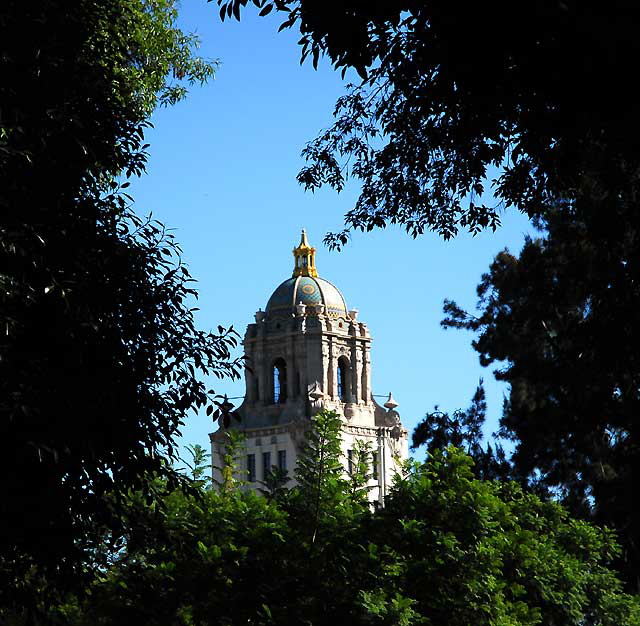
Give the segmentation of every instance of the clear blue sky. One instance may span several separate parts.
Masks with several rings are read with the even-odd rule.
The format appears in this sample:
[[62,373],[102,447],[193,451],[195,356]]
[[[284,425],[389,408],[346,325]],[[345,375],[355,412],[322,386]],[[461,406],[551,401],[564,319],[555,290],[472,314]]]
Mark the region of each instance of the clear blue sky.
[[[174,230],[200,291],[198,322],[203,329],[232,325],[242,333],[279,283],[292,273],[292,248],[299,240],[300,228],[305,227],[316,252],[319,274],[340,288],[349,308],[357,308],[372,333],[372,381],[374,394],[393,393],[405,426],[410,429],[437,403],[443,411],[467,407],[481,375],[486,381],[491,431],[500,415],[504,388],[495,382],[491,372],[480,367],[468,333],[440,329],[443,299],[450,298],[472,311],[476,304],[475,288],[495,254],[504,247],[519,252],[525,233],[532,230],[526,218],[515,211],[505,212],[501,230],[472,237],[464,235],[446,243],[433,233],[414,240],[398,228],[356,235],[342,252],[330,252],[321,245],[325,232],[341,229],[343,214],[352,206],[358,189],[353,186],[341,194],[330,191],[308,194],[294,180],[303,163],[300,153],[306,142],[331,123],[334,102],[343,92],[341,78],[324,62],[315,72],[310,63],[300,67],[296,32],[276,33],[280,17],[259,18],[252,8],[245,11],[241,22],[219,20],[216,2],[189,0],[182,5],[181,24],[185,30],[198,32],[202,40],[201,55],[222,61],[215,80],[203,88],[193,88],[186,102],[156,112],[147,140],[151,145],[147,176],[131,184],[139,214],[151,213]],[[187,416],[182,442],[207,445],[212,422],[203,414]],[[234,397],[244,394],[244,382],[215,381],[215,389]]]

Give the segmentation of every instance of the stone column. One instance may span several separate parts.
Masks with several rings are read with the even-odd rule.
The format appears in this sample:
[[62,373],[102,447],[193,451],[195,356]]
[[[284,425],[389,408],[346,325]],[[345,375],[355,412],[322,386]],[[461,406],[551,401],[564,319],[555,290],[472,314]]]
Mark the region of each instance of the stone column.
[[370,393],[370,360],[368,348],[366,342],[362,342],[362,362],[361,385],[361,392],[363,401],[367,404],[371,402]]
[[351,376],[351,386],[349,400],[350,402],[357,403],[360,397],[360,356],[358,353],[358,348],[357,341],[352,339],[350,342],[351,343],[350,350]]
[[330,336],[327,346],[323,342],[322,351],[323,385],[326,394],[333,400],[336,396],[336,383],[334,349],[333,341]]
[[295,387],[295,377],[297,373],[296,369],[295,356],[293,346],[293,338],[292,336],[288,339],[285,351],[286,356],[285,358],[286,366],[287,402],[291,401],[294,397]]
[[272,375],[273,376],[271,365],[271,360],[268,355],[263,353],[260,360],[261,361],[260,370],[261,396],[264,405],[274,404],[273,403]]

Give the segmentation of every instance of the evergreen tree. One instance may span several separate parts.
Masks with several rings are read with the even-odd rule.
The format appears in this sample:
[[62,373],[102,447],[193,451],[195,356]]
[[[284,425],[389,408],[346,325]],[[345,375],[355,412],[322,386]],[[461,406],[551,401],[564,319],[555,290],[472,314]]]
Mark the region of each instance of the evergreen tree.
[[498,442],[483,444],[483,428],[486,416],[486,396],[481,378],[470,405],[466,411],[456,410],[451,416],[435,407],[434,411],[428,414],[416,427],[412,435],[412,449],[415,450],[424,445],[428,454],[432,454],[437,450],[443,450],[451,446],[463,449],[474,461],[474,473],[479,479],[486,480],[499,479],[506,480],[510,475],[510,465],[506,458],[502,445]]
[[[634,202],[620,193],[614,198],[601,198],[611,209],[608,225],[600,219],[602,210],[585,219],[560,211],[550,214],[542,225],[546,230],[539,239],[528,239],[518,257],[506,251],[499,253],[478,288],[480,314],[474,318],[451,302],[446,303],[446,326],[472,330],[477,334],[473,342],[483,365],[501,362],[495,377],[510,384],[510,392],[501,421],[501,433],[515,442],[513,462],[516,475],[530,483],[555,491],[574,514],[617,528],[624,550],[622,567],[628,581],[637,584],[637,573],[640,562],[640,521],[634,505],[635,480],[640,460],[640,440],[636,418],[640,397],[640,366],[636,349],[640,303],[640,267],[635,249],[640,228]],[[621,210],[617,216],[613,211],[616,206]]]

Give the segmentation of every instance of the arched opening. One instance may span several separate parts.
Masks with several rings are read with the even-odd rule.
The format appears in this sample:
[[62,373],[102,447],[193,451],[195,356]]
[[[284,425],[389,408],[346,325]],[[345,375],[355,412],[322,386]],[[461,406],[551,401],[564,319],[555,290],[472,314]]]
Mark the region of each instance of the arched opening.
[[273,398],[274,404],[282,404],[286,402],[287,398],[287,379],[286,364],[283,358],[279,358],[274,361],[272,374],[273,380]]
[[338,359],[337,368],[337,391],[339,399],[343,402],[349,401],[350,377],[350,370],[349,363],[346,357],[342,356]]

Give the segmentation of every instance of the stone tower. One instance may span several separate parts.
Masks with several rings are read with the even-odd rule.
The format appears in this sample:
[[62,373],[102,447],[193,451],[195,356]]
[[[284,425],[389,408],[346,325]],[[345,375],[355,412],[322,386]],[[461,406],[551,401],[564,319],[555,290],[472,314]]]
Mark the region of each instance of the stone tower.
[[[276,288],[263,311],[255,313],[255,323],[249,324],[243,341],[247,365],[245,372],[246,392],[244,400],[237,410],[241,422],[232,425],[244,433],[246,450],[240,465],[246,472],[250,487],[259,488],[266,474],[274,465],[287,470],[293,478],[296,459],[313,415],[323,408],[337,412],[343,420],[342,435],[346,473],[349,469],[355,440],[369,441],[372,449],[370,498],[382,502],[398,465],[408,455],[407,432],[402,426],[391,393],[384,407],[375,402],[371,388],[370,334],[365,323],[358,320],[358,310],[348,310],[343,296],[333,284],[319,277],[315,264],[315,248],[311,247],[303,230],[299,246],[293,249],[294,265],[293,274]],[[213,465],[220,468],[225,433],[219,430],[211,435]]]

